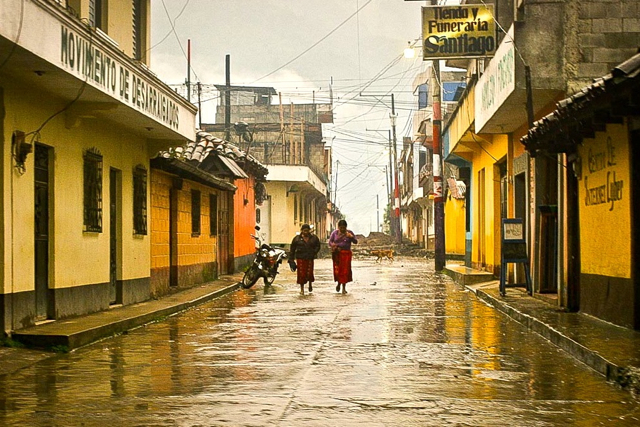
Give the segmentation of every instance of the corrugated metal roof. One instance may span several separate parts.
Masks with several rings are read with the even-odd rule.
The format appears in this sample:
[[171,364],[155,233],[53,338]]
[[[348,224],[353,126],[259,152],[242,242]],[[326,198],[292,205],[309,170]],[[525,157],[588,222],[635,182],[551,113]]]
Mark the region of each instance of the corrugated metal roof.
[[247,178],[249,177],[236,162],[232,159],[225,156],[219,156],[219,158],[222,162],[230,171],[236,178]]

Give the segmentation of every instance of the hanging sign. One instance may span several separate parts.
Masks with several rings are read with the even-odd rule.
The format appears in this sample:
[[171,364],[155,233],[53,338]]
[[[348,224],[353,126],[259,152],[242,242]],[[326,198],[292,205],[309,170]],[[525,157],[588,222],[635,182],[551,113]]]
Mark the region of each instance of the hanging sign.
[[462,58],[471,58],[493,56],[497,48],[497,44],[493,9],[493,5],[475,5],[437,6],[430,6],[422,7],[423,60]]

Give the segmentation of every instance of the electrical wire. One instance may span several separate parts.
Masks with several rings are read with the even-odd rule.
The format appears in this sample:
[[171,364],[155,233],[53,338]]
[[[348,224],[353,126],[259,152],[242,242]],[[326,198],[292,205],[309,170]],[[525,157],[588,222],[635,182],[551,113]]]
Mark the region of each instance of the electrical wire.
[[269,73],[251,83],[253,84],[258,82],[282,69],[295,61],[314,48],[329,37],[336,31],[340,28],[355,16],[363,9],[374,0],[368,0],[363,6],[359,8],[352,14],[327,34],[326,35],[289,61]]
[[21,1],[20,17],[18,29],[15,40],[14,40],[10,50],[6,58],[0,64],[0,71],[7,64],[9,60],[13,55],[17,48],[20,37],[21,36],[24,19],[25,0]]
[[[179,37],[175,29],[175,23],[172,21],[165,3],[165,0],[161,0],[163,7],[171,26],[171,31],[175,36],[176,39],[185,59],[188,61],[189,60],[187,54],[184,49],[181,42]],[[193,68],[191,68],[191,70],[196,78],[196,80],[200,80],[197,75],[197,74]]]
[[176,17],[172,20],[171,20],[165,6],[165,12],[167,12],[167,17],[169,18],[172,29],[168,31],[166,35],[158,42],[149,48],[147,49],[145,53],[147,53],[164,42],[170,35],[174,32],[175,24],[178,19],[182,14],[185,10],[187,6],[190,2],[190,0],[186,0],[186,1],[182,8]]

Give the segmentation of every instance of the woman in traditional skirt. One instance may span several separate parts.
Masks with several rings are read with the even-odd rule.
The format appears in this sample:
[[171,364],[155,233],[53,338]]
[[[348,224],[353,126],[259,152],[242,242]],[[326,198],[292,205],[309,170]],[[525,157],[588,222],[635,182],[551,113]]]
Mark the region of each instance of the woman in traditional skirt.
[[311,228],[309,224],[302,224],[300,234],[295,236],[291,242],[289,258],[289,263],[292,269],[297,271],[297,282],[300,286],[300,293],[304,295],[304,286],[308,281],[309,285],[309,292],[313,291],[312,285],[315,280],[314,275],[314,259],[316,258],[321,246],[320,242],[317,236],[311,233]]
[[346,284],[352,281],[352,273],[351,264],[352,258],[351,243],[357,244],[357,240],[354,233],[350,230],[347,230],[347,222],[341,219],[338,223],[338,229],[333,231],[329,239],[329,245],[332,252],[333,268],[334,279],[337,283],[335,292],[339,292],[342,288],[342,294],[347,294]]

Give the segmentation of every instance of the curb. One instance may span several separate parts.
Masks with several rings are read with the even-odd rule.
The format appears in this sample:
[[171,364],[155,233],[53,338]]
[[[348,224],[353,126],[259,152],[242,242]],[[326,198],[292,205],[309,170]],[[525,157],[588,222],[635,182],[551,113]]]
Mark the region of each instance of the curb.
[[604,376],[609,381],[615,382],[623,388],[631,391],[636,394],[640,393],[640,370],[633,367],[624,367],[616,365],[599,354],[558,331],[551,326],[517,309],[503,301],[497,299],[483,290],[465,286],[466,289],[472,292],[481,300],[520,323],[530,330],[536,333],[578,360]]
[[116,320],[112,320],[96,326],[68,333],[48,332],[31,328],[13,333],[13,338],[31,348],[51,348],[57,346],[63,346],[70,351],[125,332],[145,325],[166,317],[186,310],[232,292],[240,288],[240,283],[235,283],[215,290],[187,301],[181,302],[140,314],[134,314],[128,317],[123,317]]

